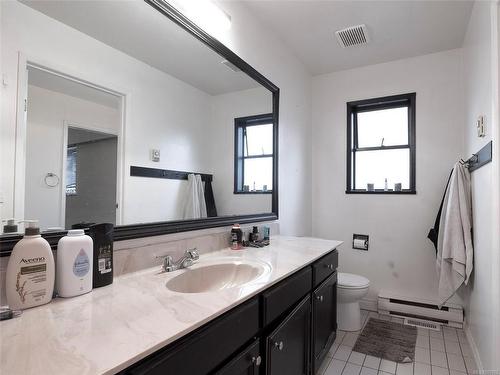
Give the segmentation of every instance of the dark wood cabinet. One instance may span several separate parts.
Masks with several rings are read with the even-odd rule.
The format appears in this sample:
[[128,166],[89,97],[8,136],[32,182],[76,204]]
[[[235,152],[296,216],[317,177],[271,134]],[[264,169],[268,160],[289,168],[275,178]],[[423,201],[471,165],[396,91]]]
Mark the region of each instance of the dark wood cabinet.
[[161,349],[121,372],[121,374],[142,375],[205,375],[209,374],[224,375],[314,375],[324,359],[335,338],[336,332],[337,265],[338,259],[337,251],[333,250],[312,264],[306,266],[242,304],[187,335]]
[[309,375],[310,350],[311,308],[310,297],[308,294],[299,304],[281,323],[277,328],[266,337],[266,375],[279,375],[283,374],[292,375]]
[[337,273],[335,272],[312,293],[312,366],[314,375],[320,366],[334,341],[336,336],[337,323],[336,319],[337,305]]
[[233,359],[219,370],[214,373],[217,375],[258,375],[262,364],[262,357],[260,353],[260,340],[257,339],[249,346],[241,352]]

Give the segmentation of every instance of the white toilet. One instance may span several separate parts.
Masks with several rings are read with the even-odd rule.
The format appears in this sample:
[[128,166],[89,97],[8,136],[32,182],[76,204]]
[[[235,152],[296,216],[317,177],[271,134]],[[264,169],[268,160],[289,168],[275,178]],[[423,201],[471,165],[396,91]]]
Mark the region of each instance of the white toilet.
[[356,331],[360,330],[362,326],[359,302],[367,293],[369,288],[370,283],[368,279],[362,276],[348,273],[338,273],[337,294],[338,292],[337,317],[338,329],[346,331]]

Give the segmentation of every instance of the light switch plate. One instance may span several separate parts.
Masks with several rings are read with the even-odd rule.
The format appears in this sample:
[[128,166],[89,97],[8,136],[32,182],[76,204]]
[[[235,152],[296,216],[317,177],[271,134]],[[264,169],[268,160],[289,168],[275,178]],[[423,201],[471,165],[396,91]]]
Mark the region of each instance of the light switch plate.
[[160,150],[158,149],[152,149],[151,152],[151,160],[154,162],[159,162],[160,160]]
[[485,124],[485,117],[484,115],[480,115],[477,120],[476,127],[477,125],[477,133],[478,137],[485,137],[486,133]]

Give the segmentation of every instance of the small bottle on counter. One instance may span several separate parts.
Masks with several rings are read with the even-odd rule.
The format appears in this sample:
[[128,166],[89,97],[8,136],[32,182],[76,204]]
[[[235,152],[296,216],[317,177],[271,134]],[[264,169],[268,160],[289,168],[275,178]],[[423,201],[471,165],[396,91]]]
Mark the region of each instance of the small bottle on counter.
[[84,234],[84,229],[74,229],[68,231],[67,236],[62,237],[58,242],[56,258],[57,262],[56,285],[57,292],[60,297],[71,297],[76,296],[90,292],[92,288],[93,270],[92,272],[93,258],[93,243],[92,238]]
[[113,281],[113,237],[114,225],[111,223],[93,224],[89,229],[89,234],[93,241],[93,289],[111,284]]
[[239,224],[234,224],[231,231],[231,249],[235,250],[239,250],[242,249],[243,235],[243,233],[241,229]]

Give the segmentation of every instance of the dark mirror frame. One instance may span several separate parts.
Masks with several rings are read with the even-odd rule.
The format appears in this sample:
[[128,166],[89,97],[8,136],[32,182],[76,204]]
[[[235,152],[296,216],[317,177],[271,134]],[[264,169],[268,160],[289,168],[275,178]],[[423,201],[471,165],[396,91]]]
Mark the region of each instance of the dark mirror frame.
[[[164,0],[144,0],[150,5],[220,55],[267,89],[272,93],[272,113],[275,129],[273,144],[275,154],[273,170],[272,213],[213,217],[202,219],[169,221],[116,226],[114,232],[114,240],[119,241],[137,238],[162,235],[231,225],[235,223],[243,224],[266,221],[278,220],[278,125],[279,103],[279,88],[270,81],[223,44],[196,25]],[[0,257],[9,256],[13,247],[23,236],[18,234],[10,235],[0,235]],[[53,232],[43,232],[42,236],[49,242],[52,248],[56,248],[58,240],[68,232],[66,231],[55,231]]]

